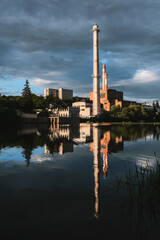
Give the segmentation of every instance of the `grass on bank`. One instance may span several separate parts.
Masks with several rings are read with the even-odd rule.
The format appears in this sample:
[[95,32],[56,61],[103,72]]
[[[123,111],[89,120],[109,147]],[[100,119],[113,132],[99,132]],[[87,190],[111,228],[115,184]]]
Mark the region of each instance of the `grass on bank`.
[[138,214],[138,217],[142,216],[144,212],[147,212],[152,219],[159,219],[160,221],[160,164],[159,160],[156,156],[156,154],[155,153],[156,167],[153,168],[149,167],[148,162],[146,162],[146,167],[138,167],[136,164],[134,173],[129,170],[126,173],[124,179],[121,178],[117,178],[117,191],[119,192],[122,186],[127,188],[126,189],[128,194],[128,198],[129,214],[133,214],[135,210]]

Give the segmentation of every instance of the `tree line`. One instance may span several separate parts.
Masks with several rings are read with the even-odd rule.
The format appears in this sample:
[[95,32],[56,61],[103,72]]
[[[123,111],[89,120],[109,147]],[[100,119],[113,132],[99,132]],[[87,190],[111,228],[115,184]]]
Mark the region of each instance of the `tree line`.
[[[62,100],[57,97],[55,97],[51,94],[45,98],[42,96],[38,96],[32,93],[29,85],[29,81],[26,80],[21,96],[0,96],[0,117],[7,118],[12,116],[12,119],[16,118],[18,113],[22,112],[33,113],[38,110],[42,111],[46,111],[46,109],[52,105],[52,107],[61,107],[72,106],[72,102],[81,101],[82,98],[77,97],[73,97],[70,99],[64,99]],[[153,109],[147,109],[140,105],[131,105],[128,107],[122,108],[118,106],[112,106],[110,112],[105,111],[96,119],[91,118],[91,121],[108,122],[130,122],[128,121],[135,122],[141,121],[148,122],[146,121],[153,122],[160,121],[160,115],[158,109],[160,109],[158,100],[156,103],[153,103]],[[88,102],[91,101],[88,99],[84,99]]]
[[[71,99],[67,99],[67,98],[62,100],[57,97],[54,97],[51,93],[51,95],[45,98],[41,95],[39,96],[35,94],[32,93],[29,85],[29,81],[27,80],[26,80],[21,96],[10,96],[0,95],[0,117],[5,117],[12,116],[12,118],[17,115],[17,112],[22,112],[33,113],[37,111],[38,110],[43,111],[51,105],[54,107],[61,107],[72,106],[72,103],[77,101],[81,101],[82,98],[78,97],[72,97]],[[89,101],[89,98],[85,100]]]
[[78,97],[73,97],[70,99],[64,99],[62,100],[57,97],[54,97],[51,93],[51,95],[46,97],[46,99],[41,95],[39,96],[35,94],[32,93],[29,85],[29,81],[27,79],[23,90],[21,96],[10,96],[0,95],[0,111],[3,112],[7,111],[8,110],[22,110],[20,111],[31,113],[29,112],[34,112],[34,110],[39,109],[44,109],[50,106],[50,104],[51,104],[56,107],[61,106],[65,107],[66,106],[71,106],[73,102],[82,100]]
[[104,112],[98,119],[99,122],[107,121],[116,122],[159,122],[160,120],[160,113],[156,110],[158,110],[155,106],[153,109],[149,109],[145,108],[141,105],[131,105],[127,107],[122,108],[119,106],[115,106],[115,105],[111,107],[111,111],[109,112]]

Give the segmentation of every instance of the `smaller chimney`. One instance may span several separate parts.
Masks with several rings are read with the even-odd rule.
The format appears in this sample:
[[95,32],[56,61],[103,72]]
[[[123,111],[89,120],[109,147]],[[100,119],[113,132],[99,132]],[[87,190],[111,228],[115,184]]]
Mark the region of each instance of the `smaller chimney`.
[[107,73],[105,73],[105,85],[104,90],[108,91],[107,90]]
[[106,89],[105,88],[105,75],[106,67],[103,63],[102,70],[102,90]]

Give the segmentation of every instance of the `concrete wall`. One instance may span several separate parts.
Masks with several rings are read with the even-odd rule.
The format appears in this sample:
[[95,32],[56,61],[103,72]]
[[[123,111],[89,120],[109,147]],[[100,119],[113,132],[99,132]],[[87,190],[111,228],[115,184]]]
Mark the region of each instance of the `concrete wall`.
[[20,118],[21,122],[26,123],[48,123],[49,122],[48,117],[38,117],[37,114],[22,113],[21,116],[21,120]]
[[60,88],[58,90],[58,97],[61,99],[69,99],[73,97],[73,90],[66,89]]
[[25,118],[28,119],[26,118],[30,119],[28,118],[37,119],[37,114],[23,113],[21,114],[21,118]]
[[52,94],[54,97],[57,97],[61,99],[69,99],[73,97],[73,90],[60,88],[59,89],[55,89],[47,88],[48,89],[44,89],[44,98],[45,98],[50,95]]
[[48,96],[52,94],[54,97],[58,97],[58,90],[57,89],[53,89],[47,88],[48,89],[44,89],[44,98],[46,98]]
[[75,102],[71,104],[73,105],[71,106],[79,108],[80,112],[79,110],[79,116],[82,118],[87,118],[91,116],[92,114],[92,105],[88,103],[84,102]]
[[80,118],[78,117],[71,117],[73,118],[67,117],[59,117],[59,123],[62,124],[79,124],[80,120]]

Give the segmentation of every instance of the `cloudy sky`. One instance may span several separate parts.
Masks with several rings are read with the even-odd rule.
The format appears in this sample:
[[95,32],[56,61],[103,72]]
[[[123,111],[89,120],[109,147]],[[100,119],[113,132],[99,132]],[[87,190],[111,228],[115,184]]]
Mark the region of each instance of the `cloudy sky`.
[[109,88],[120,90],[124,92],[124,98],[134,100],[151,102],[160,98],[160,8],[160,0],[66,0],[0,0],[0,90],[1,94],[10,95],[20,95],[26,79],[28,79],[33,93],[42,94],[44,89],[49,87],[54,88],[64,87],[74,90],[74,95],[83,96],[89,96],[89,92],[92,91],[92,28],[93,24],[97,23],[101,30],[99,35],[100,51],[100,74],[102,65],[106,63],[109,80]]

